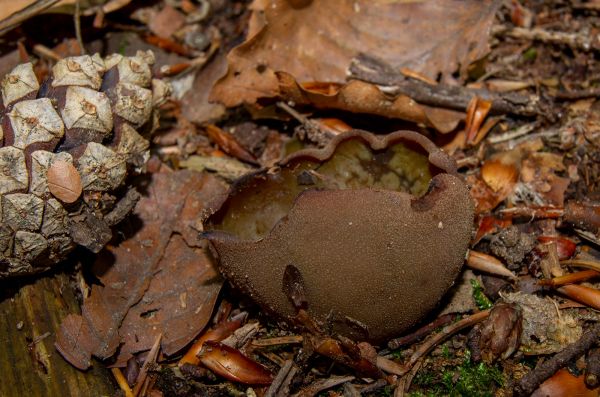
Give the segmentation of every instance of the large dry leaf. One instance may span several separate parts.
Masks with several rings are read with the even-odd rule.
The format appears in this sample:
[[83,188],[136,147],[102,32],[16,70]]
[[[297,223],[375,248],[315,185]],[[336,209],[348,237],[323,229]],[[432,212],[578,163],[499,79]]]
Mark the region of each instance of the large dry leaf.
[[473,61],[483,56],[488,50],[488,33],[499,3],[495,0],[428,0],[423,1],[355,0],[314,0],[304,7],[292,6],[288,0],[262,0],[254,3],[254,12],[248,40],[230,52],[228,73],[213,87],[212,98],[228,106],[255,102],[258,98],[276,96],[279,92],[278,81],[275,72],[284,71],[294,76],[298,82],[326,82],[341,83],[345,81],[347,69],[352,59],[361,53],[382,61],[396,69],[408,68],[435,79],[439,74],[448,75],[459,69],[463,70]]
[[219,206],[227,187],[213,176],[190,171],[155,174],[146,188],[146,195],[140,200],[134,212],[142,222],[141,228],[131,237],[115,247],[108,247],[98,259],[93,270],[103,285],[93,285],[89,298],[84,300],[82,315],[71,314],[64,321],[58,334],[56,348],[72,364],[81,369],[89,368],[91,355],[104,359],[112,356],[120,346],[116,365],[124,365],[131,354],[150,349],[158,334],[162,334],[161,347],[165,354],[170,355],[180,350],[196,336],[208,322],[222,282],[205,251],[204,242],[198,238],[203,213]]

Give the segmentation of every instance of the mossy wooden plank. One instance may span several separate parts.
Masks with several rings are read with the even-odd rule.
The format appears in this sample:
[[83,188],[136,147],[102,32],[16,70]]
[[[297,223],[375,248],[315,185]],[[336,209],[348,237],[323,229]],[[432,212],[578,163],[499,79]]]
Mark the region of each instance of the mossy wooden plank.
[[0,396],[6,397],[17,396],[73,397],[112,396],[116,390],[109,372],[97,363],[91,370],[84,372],[77,370],[66,362],[54,348],[55,336],[62,320],[68,313],[79,313],[79,306],[67,276],[62,274],[39,278],[28,283],[17,280],[4,280],[0,285],[0,373],[2,377],[0,384]]

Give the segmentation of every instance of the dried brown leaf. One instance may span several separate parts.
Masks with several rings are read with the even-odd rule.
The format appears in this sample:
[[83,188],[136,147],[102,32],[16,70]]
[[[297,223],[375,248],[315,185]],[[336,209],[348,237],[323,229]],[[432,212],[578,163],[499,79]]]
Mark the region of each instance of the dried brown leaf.
[[564,206],[565,192],[570,183],[570,179],[556,175],[556,171],[560,172],[566,170],[561,155],[553,153],[540,152],[538,153],[530,153],[529,156],[522,161],[521,170],[521,180],[527,187],[538,195],[547,205]]
[[598,389],[590,389],[585,385],[583,374],[577,377],[573,375],[566,369],[561,369],[550,378],[541,384],[539,388],[532,394],[532,397],[569,397],[573,396],[584,397],[598,397]]
[[244,148],[233,135],[212,124],[206,126],[205,130],[208,136],[225,152],[243,161],[248,162],[253,164],[257,164],[256,157]]
[[148,24],[148,28],[156,35],[162,38],[169,38],[179,29],[185,24],[185,15],[169,5],[165,5],[156,15],[151,18]]
[[272,375],[267,369],[257,362],[245,356],[238,350],[218,342],[212,341],[205,341],[204,346],[199,356],[200,362],[217,374],[233,381],[248,384],[266,385],[271,383],[273,379]]
[[203,243],[197,236],[201,228],[200,220],[204,212],[217,205],[226,189],[214,176],[187,171],[155,174],[146,189],[147,193],[138,203],[134,212],[144,223],[134,235],[117,246],[110,246],[98,259],[93,269],[103,285],[93,285],[89,298],[84,301],[81,316],[72,314],[64,321],[58,334],[56,346],[63,356],[76,367],[83,369],[89,367],[91,355],[104,359],[112,356],[121,344],[116,366],[124,366],[133,353],[150,349],[158,332],[162,333],[161,350],[168,355],[175,353],[192,340],[208,322],[222,282],[205,251]]
[[192,86],[181,98],[181,107],[182,115],[189,120],[198,124],[215,121],[223,116],[225,109],[223,105],[216,103],[209,103],[209,94],[213,84],[227,71],[227,64],[225,56],[219,52],[205,67],[196,72]]
[[280,95],[287,100],[299,105],[309,105],[321,109],[339,109],[357,113],[367,113],[392,118],[397,118],[427,125],[435,128],[443,133],[452,131],[464,117],[464,113],[451,110],[433,108],[419,104],[408,96],[402,95],[391,97],[382,92],[376,85],[356,80],[351,81],[346,84],[326,83],[307,83],[301,84],[296,81],[292,75],[284,72],[278,72],[279,86]]
[[203,333],[203,334],[193,345],[179,361],[179,366],[186,364],[198,365],[200,361],[197,357],[206,341],[215,341],[220,342],[228,337],[243,324],[247,316],[239,316],[229,321],[223,321],[219,323],[213,328]]
[[519,172],[518,168],[513,164],[505,162],[500,159],[491,159],[483,164],[481,168],[481,177],[484,181],[495,193],[499,193],[505,198],[511,193],[515,185],[518,180]]
[[361,54],[372,55],[399,70],[404,67],[430,78],[435,78],[440,74],[447,76],[460,68],[463,72],[471,62],[483,56],[488,51],[488,33],[499,1],[437,1],[419,2],[327,0],[315,0],[302,7],[296,6],[285,0],[255,2],[249,39],[228,54],[229,68],[227,75],[214,86],[213,98],[229,106],[255,102],[258,98],[275,96],[279,93],[278,80],[274,72],[286,71],[302,83],[316,81],[340,83],[345,81],[347,69],[352,59]]

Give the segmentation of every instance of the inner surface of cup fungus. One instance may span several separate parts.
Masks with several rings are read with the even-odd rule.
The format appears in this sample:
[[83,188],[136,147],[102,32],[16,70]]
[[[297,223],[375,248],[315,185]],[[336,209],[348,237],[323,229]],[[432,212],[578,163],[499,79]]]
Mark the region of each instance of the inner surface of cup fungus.
[[292,318],[297,312],[282,287],[285,268],[291,265],[297,269],[304,285],[309,314],[331,327],[331,331],[359,340],[382,341],[412,327],[437,305],[460,271],[471,235],[474,208],[467,187],[457,173],[454,161],[425,137],[415,132],[400,131],[384,136],[378,136],[362,131],[352,131],[336,137],[326,148],[302,150],[287,157],[275,169],[265,170],[246,176],[233,185],[229,197],[220,209],[207,220],[207,236],[217,252],[221,271],[234,285],[250,295],[261,306],[285,318]]

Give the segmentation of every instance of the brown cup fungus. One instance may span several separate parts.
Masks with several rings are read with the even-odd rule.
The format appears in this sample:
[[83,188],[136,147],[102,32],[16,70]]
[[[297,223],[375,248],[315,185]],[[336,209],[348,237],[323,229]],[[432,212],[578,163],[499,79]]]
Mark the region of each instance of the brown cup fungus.
[[276,169],[264,170],[243,178],[233,185],[229,197],[219,210],[208,219],[206,235],[216,251],[222,272],[235,286],[251,296],[262,307],[288,320],[295,318],[297,305],[283,287],[284,274],[291,265],[303,285],[308,313],[334,332],[359,340],[384,341],[414,326],[437,305],[460,271],[471,235],[473,220],[473,205],[466,185],[458,175],[455,162],[425,137],[415,132],[401,131],[380,137],[360,130],[338,135],[326,148],[299,151],[284,159]]

